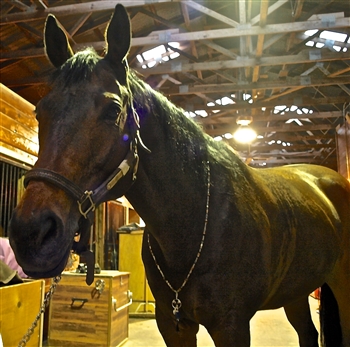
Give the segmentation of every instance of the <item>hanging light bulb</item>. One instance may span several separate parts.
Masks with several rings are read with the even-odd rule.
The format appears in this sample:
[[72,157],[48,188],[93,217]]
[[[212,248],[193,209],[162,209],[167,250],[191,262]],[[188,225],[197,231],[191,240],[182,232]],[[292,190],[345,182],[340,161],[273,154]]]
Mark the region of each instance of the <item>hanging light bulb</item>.
[[251,123],[253,119],[253,117],[249,116],[241,116],[237,117],[236,122],[239,126],[235,133],[233,135],[234,139],[238,142],[243,143],[250,143],[254,140],[256,139],[257,135],[255,131],[249,126]]
[[245,126],[241,125],[236,131],[233,136],[236,141],[242,143],[250,143],[254,140],[256,139],[257,135],[255,131],[249,126]]

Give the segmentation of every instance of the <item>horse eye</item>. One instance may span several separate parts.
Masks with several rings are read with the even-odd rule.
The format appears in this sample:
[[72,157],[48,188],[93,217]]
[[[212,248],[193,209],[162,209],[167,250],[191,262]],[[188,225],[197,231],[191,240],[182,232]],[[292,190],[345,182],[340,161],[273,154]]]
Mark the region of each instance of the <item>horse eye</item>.
[[104,119],[108,121],[116,122],[119,117],[121,113],[121,110],[119,106],[115,104],[111,105],[105,113],[104,111]]

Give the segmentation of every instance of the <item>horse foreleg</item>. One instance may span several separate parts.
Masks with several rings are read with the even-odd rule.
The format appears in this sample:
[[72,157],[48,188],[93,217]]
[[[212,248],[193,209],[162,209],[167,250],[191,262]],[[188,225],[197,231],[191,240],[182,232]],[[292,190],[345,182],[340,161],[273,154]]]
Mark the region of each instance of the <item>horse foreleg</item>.
[[164,340],[167,347],[197,347],[197,342],[196,335],[199,329],[199,324],[184,318],[177,324],[174,318],[168,314],[164,314],[158,306],[156,308],[156,321],[160,332]]
[[311,316],[309,304],[308,300],[308,296],[303,298],[288,305],[284,306],[285,313],[289,321],[296,331],[298,335],[300,347],[318,347],[318,333],[313,323]]

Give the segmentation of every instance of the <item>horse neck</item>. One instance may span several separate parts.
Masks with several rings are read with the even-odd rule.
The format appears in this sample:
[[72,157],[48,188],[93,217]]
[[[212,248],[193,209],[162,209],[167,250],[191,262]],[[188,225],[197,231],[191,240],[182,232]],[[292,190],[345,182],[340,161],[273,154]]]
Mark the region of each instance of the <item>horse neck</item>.
[[[203,231],[206,207],[207,191],[207,164],[203,157],[202,163],[198,167],[198,173],[185,166],[198,164],[193,164],[192,160],[198,162],[198,153],[186,158],[187,165],[180,154],[174,152],[169,135],[173,130],[164,128],[164,123],[171,125],[171,121],[160,121],[160,117],[167,117],[167,115],[159,116],[154,115],[154,110],[145,114],[145,109],[137,111],[142,114],[140,134],[145,145],[150,149],[152,153],[147,153],[141,149],[139,150],[140,160],[137,178],[131,189],[127,192],[126,196],[140,216],[146,223],[147,229],[156,239],[164,254],[169,257],[168,262],[178,263],[178,255],[174,248],[174,244],[183,254],[187,249],[190,253],[189,257],[193,260],[193,254],[199,244]],[[187,145],[185,138],[183,143],[176,144],[181,147]]]

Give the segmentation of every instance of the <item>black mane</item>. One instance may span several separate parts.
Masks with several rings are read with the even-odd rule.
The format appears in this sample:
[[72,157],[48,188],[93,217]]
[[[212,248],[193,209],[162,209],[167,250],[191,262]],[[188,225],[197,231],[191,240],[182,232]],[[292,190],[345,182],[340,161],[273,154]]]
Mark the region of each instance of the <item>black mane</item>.
[[88,48],[84,50],[79,52],[65,62],[59,69],[57,69],[53,75],[53,82],[63,81],[65,87],[78,83],[90,80],[94,69],[101,58],[96,52],[93,48]]
[[169,144],[171,147],[172,153],[176,153],[181,157],[181,161],[188,170],[205,176],[206,172],[203,168],[206,162],[215,163],[223,167],[227,174],[231,176],[236,165],[242,166],[242,162],[231,148],[222,141],[216,141],[204,132],[200,126],[193,120],[185,115],[183,109],[176,106],[160,93],[152,89],[149,85],[138,78],[135,73],[131,71],[129,75],[129,85],[134,98],[135,108],[139,112],[147,105],[148,111],[153,113],[158,119],[165,133],[169,139]]
[[[176,106],[172,103],[162,94],[154,90],[146,83],[139,78],[133,70],[128,71],[128,84],[135,108],[140,117],[145,113],[151,113],[158,118],[159,122],[162,126],[164,132],[169,140],[168,143],[171,148],[172,152],[179,156],[185,170],[191,171],[196,173],[197,177],[206,175],[203,169],[208,161],[213,164],[215,163],[223,167],[227,175],[232,175],[234,167],[242,164],[238,157],[231,148],[221,141],[214,141],[210,136],[206,134],[196,122],[185,116],[184,110]],[[93,48],[88,48],[83,51],[78,52],[53,74],[53,82],[62,84],[63,88],[82,82],[89,81],[94,71],[96,66],[102,60]]]

